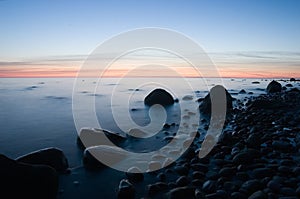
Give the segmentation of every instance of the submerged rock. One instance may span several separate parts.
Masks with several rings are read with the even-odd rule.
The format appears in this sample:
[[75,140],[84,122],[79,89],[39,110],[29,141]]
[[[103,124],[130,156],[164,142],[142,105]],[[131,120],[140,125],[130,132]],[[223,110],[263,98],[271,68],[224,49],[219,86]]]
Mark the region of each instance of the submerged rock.
[[158,193],[166,190],[167,188],[168,190],[168,185],[166,183],[162,182],[156,182],[158,183],[148,185],[147,187],[148,189],[148,195],[152,196],[158,194]]
[[175,188],[170,191],[167,195],[169,199],[177,199],[190,198],[194,198],[195,193],[195,189],[190,187],[178,187],[180,188]]
[[243,89],[239,91],[239,94],[246,94],[246,91]]
[[268,93],[272,93],[281,92],[282,88],[282,85],[278,82],[273,80],[273,81],[268,84],[267,89],[266,89]]
[[127,138],[119,133],[116,133],[105,130],[94,128],[82,128],[77,139],[77,143],[79,147],[83,149],[93,146],[103,145],[107,145],[107,138],[109,139],[108,141],[119,143],[125,140]]
[[62,150],[61,150],[57,148],[47,148],[41,150],[35,151],[17,158],[16,160],[19,162],[28,163],[26,164],[42,165],[46,165],[50,166],[59,172],[63,172],[67,170],[69,166],[68,163],[68,161]]
[[[125,159],[127,156],[126,152],[122,150],[118,147],[102,145],[98,146],[95,146],[87,148],[84,151],[83,160],[84,166],[88,169],[95,169],[104,168],[108,166],[105,164],[112,165],[116,164],[119,162]],[[97,159],[100,159],[106,161],[103,163]]]
[[155,104],[159,104],[165,106],[174,104],[174,100],[171,94],[166,91],[167,90],[162,89],[158,88],[160,89],[156,89],[149,93],[144,100],[145,105],[151,106]]
[[38,199],[42,198],[47,199],[53,199],[57,198],[58,188],[58,176],[56,171],[52,167],[45,165],[32,165],[19,162],[6,157],[6,156],[0,154],[0,163],[1,167],[0,172],[1,184],[1,195],[7,198],[25,198]]

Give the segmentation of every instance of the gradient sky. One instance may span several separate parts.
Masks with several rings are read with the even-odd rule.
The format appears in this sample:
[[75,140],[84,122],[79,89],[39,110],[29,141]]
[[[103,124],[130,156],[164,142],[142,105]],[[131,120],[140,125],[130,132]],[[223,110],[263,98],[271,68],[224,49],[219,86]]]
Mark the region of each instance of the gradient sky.
[[102,42],[121,32],[137,28],[150,27],[158,27],[172,29],[188,36],[200,44],[210,56],[219,69],[223,77],[300,77],[300,1],[294,0],[208,0],[176,0],[96,1],[85,0],[76,1],[52,0],[46,1],[30,0],[26,1],[12,0],[0,0],[0,77],[49,77],[74,76],[86,57]]

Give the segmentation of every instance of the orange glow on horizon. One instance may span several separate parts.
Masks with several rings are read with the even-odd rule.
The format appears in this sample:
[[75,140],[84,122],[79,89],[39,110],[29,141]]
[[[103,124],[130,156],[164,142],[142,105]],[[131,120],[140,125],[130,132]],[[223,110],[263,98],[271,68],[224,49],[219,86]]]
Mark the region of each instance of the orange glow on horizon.
[[[80,74],[80,77],[97,77],[97,75],[106,78],[117,78],[122,77],[128,73],[129,75],[125,77],[180,77],[180,76],[193,78],[202,77],[213,77],[234,78],[289,78],[293,77],[296,78],[300,78],[300,71],[283,70],[278,69],[271,72],[264,70],[256,70],[250,67],[245,67],[238,70],[238,68],[231,68],[224,66],[219,68],[219,74],[214,74],[209,70],[202,69],[201,74],[196,70],[190,67],[173,67],[172,74],[168,69],[162,70],[152,70],[151,68],[147,69],[140,69],[132,71],[127,68],[116,68],[104,71],[98,70],[92,70],[86,71]],[[65,77],[76,78],[80,67],[73,67],[49,66],[21,68],[16,66],[17,67],[0,67],[0,78],[46,78],[50,77],[54,78]],[[174,75],[174,71],[176,71],[178,75]]]

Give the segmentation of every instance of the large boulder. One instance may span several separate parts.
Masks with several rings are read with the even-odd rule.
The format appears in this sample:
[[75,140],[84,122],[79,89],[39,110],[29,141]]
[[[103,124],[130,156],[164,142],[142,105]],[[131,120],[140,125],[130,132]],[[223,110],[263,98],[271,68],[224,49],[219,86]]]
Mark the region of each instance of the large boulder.
[[[95,169],[99,169],[107,167],[107,163],[109,165],[113,165],[118,163],[127,158],[127,153],[118,147],[113,146],[101,145],[99,146],[94,146],[87,148],[84,150],[83,161],[85,168],[93,170]],[[106,162],[104,162],[104,163],[98,160],[100,159]]]
[[[199,107],[200,112],[204,114],[210,115],[211,113],[211,100],[210,93],[206,95]],[[229,113],[232,111],[233,107],[232,103],[234,98],[232,98],[232,97],[224,87],[220,86],[216,86],[211,89],[212,92],[212,90],[221,88],[225,90],[226,96],[226,112]],[[214,99],[216,100],[216,104],[220,104],[225,103],[219,99]]]
[[32,165],[18,162],[0,154],[0,175],[1,183],[0,181],[1,190],[1,194],[3,198],[21,198],[42,199],[54,199],[57,197],[58,185],[58,176],[56,171],[51,167],[44,165]]
[[59,149],[55,148],[45,148],[47,149],[43,149],[36,151],[30,153],[17,158],[16,160],[19,162],[30,164],[39,165],[45,165],[49,166],[53,168],[57,171],[59,172],[63,172],[67,170],[69,166],[68,163],[68,161],[66,157],[63,152]]
[[266,89],[268,93],[272,93],[281,92],[282,88],[282,85],[278,82],[273,80],[273,81],[268,84],[267,89]]
[[156,89],[149,93],[144,100],[145,105],[151,106],[155,104],[159,104],[165,106],[174,104],[174,100],[171,94],[166,91],[167,90],[162,89],[158,88],[160,89]]
[[82,128],[77,139],[77,143],[79,147],[83,149],[93,146],[103,145],[107,145],[107,138],[111,141],[117,143],[119,143],[125,140],[126,138],[125,136],[120,134],[121,133],[116,133],[101,129],[93,128]]

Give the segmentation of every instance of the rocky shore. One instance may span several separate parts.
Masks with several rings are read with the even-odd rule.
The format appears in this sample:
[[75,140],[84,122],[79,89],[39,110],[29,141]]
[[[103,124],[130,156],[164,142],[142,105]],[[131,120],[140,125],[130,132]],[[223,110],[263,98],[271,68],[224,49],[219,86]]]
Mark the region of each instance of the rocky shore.
[[[198,147],[196,143],[201,142],[199,135],[195,140],[189,151],[174,164],[167,168],[152,174],[156,176],[157,181],[146,186],[145,198],[169,198],[173,199],[190,198],[225,199],[229,198],[238,199],[248,198],[253,199],[295,199],[300,197],[300,100],[300,92],[297,88],[293,88],[283,91],[281,89],[281,85],[277,82],[271,82],[267,89],[267,93],[256,97],[247,97],[243,100],[236,100],[236,106],[231,112],[231,116],[224,131],[220,137],[218,142],[210,153],[204,158],[197,158]],[[130,194],[135,186],[126,184],[132,188]],[[202,123],[206,123],[205,119]]]

